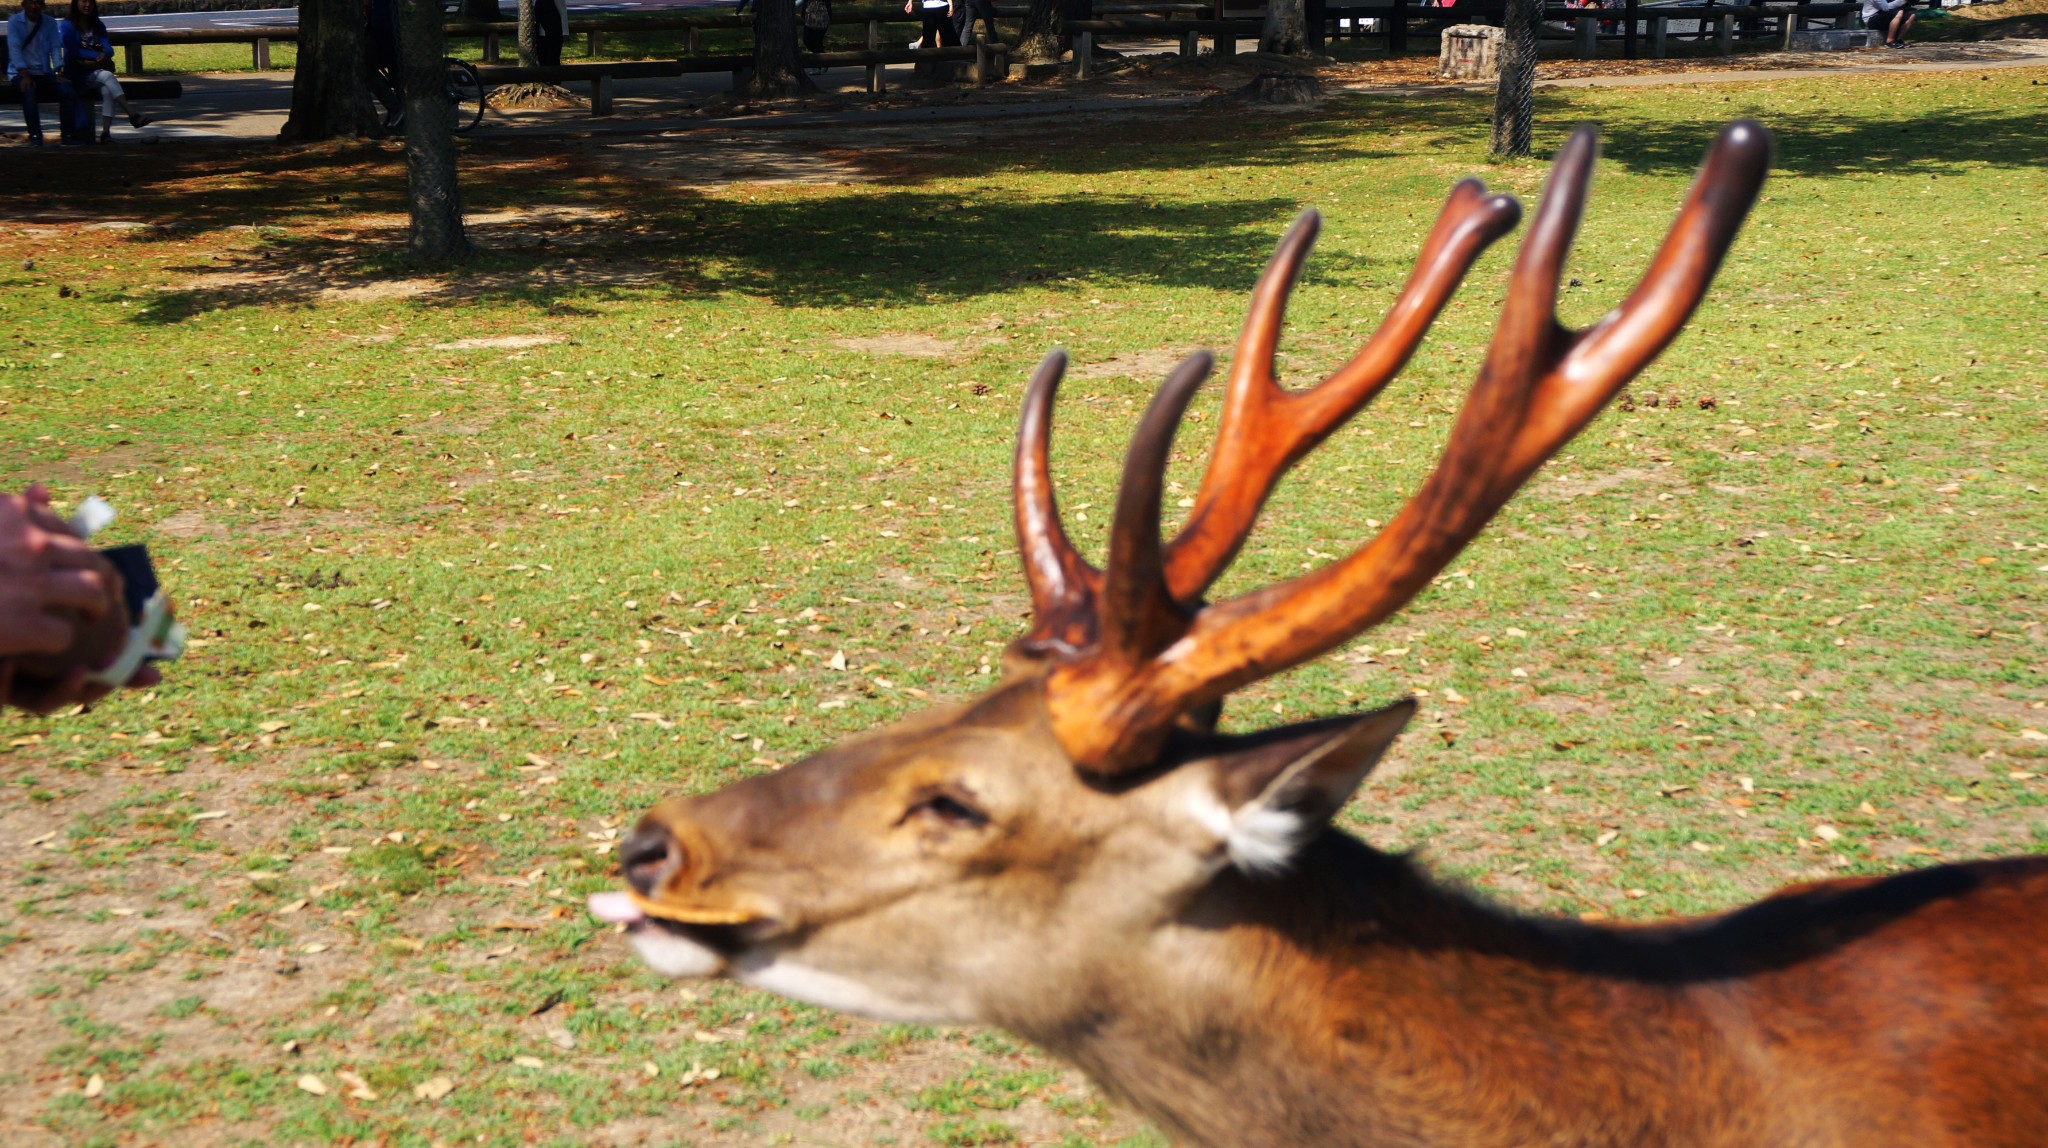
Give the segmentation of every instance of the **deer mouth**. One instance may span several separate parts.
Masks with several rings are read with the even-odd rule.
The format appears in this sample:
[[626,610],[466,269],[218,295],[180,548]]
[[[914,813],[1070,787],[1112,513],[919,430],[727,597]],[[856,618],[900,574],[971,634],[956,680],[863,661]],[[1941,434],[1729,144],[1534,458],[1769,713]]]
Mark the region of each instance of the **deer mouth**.
[[589,912],[598,920],[623,926],[637,952],[650,967],[670,977],[711,977],[725,974],[731,961],[748,946],[742,926],[764,924],[759,917],[731,910],[695,909],[658,904],[628,890],[593,894],[588,901]]

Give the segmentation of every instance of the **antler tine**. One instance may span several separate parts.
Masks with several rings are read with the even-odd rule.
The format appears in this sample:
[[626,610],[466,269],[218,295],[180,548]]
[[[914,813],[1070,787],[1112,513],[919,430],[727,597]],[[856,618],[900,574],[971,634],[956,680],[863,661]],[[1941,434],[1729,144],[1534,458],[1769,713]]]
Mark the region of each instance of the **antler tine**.
[[1054,401],[1068,360],[1064,351],[1056,349],[1048,353],[1030,379],[1023,404],[1014,462],[1014,512],[1019,551],[1034,607],[1034,627],[1014,644],[1016,649],[1072,655],[1095,645],[1096,635],[1094,599],[1100,575],[1082,558],[1063,530],[1050,470],[1049,453]]
[[1323,653],[1397,611],[1455,556],[1544,459],[1588,421],[1608,398],[1667,345],[1702,294],[1755,197],[1768,161],[1768,136],[1753,122],[1730,126],[1711,150],[1668,238],[1639,287],[1617,311],[1582,334],[1562,329],[1553,313],[1558,280],[1582,208],[1597,146],[1590,130],[1582,129],[1561,149],[1534,224],[1512,271],[1510,294],[1479,377],[1436,470],[1383,532],[1355,553],[1299,578],[1201,609],[1181,633],[1135,670],[1093,657],[1054,667],[1045,693],[1055,734],[1070,757],[1083,768],[1111,773],[1151,764],[1178,715],[1220,699],[1233,689]]
[[1310,390],[1289,393],[1275,379],[1274,360],[1287,301],[1320,228],[1320,215],[1313,208],[1303,212],[1280,243],[1256,287],[1233,363],[1211,460],[1184,528],[1167,547],[1167,583],[1179,602],[1195,602],[1234,559],[1263,504],[1282,475],[1345,421],[1365,407],[1401,370],[1476,258],[1519,220],[1520,207],[1511,196],[1487,194],[1482,183],[1467,178],[1454,187],[1423,246],[1414,271],[1377,331],[1348,363]]
[[1724,127],[1709,150],[1665,240],[1639,284],[1622,305],[1580,333],[1559,364],[1543,379],[1531,416],[1516,441],[1503,476],[1517,485],[1584,425],[1623,386],[1674,340],[1705,294],[1769,171],[1771,134],[1755,120],[1739,120]]
[[1162,489],[1173,437],[1189,402],[1213,369],[1213,357],[1205,350],[1184,358],[1156,393],[1141,419],[1127,455],[1117,497],[1100,602],[1101,655],[1108,665],[1139,666],[1180,636],[1193,615],[1173,597],[1166,582],[1160,533]]
[[1392,534],[1412,512],[1420,519],[1412,525],[1447,562],[1520,484],[1501,482],[1507,456],[1529,412],[1537,385],[1572,335],[1556,321],[1555,308],[1563,267],[1582,214],[1598,149],[1597,136],[1588,126],[1576,129],[1556,157],[1532,223],[1510,274],[1509,290],[1488,351],[1439,462],[1420,491],[1388,530]]

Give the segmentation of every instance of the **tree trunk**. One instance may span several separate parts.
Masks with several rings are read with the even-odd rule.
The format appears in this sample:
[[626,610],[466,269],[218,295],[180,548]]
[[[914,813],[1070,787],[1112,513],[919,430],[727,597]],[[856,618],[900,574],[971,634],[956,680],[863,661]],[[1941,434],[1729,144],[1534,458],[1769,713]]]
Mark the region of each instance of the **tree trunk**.
[[302,0],[299,9],[298,61],[294,73],[290,113],[279,138],[296,142],[373,135],[379,122],[369,93],[364,38],[364,12],[360,0]]
[[1532,151],[1533,121],[1533,91],[1536,72],[1538,36],[1542,15],[1542,0],[1507,0],[1502,39],[1498,56],[1499,71],[1492,121],[1491,151],[1499,158],[1528,157]]
[[754,28],[756,39],[753,76],[747,83],[745,93],[748,98],[770,99],[816,91],[816,87],[798,61],[798,27],[793,0],[756,0],[754,7]]
[[440,265],[469,257],[471,249],[463,227],[457,173],[452,111],[447,90],[441,0],[399,0],[401,75],[405,112],[405,146],[410,222],[409,251],[417,262]]
[[1304,0],[1269,0],[1261,33],[1259,50],[1264,53],[1297,56],[1310,55]]
[[465,19],[488,22],[496,22],[502,18],[498,0],[462,0],[461,14]]
[[518,0],[517,11],[517,51],[519,67],[538,67],[535,0]]
[[1037,0],[1032,1],[1024,22],[1019,52],[1019,59],[1036,64],[1057,64],[1065,50],[1071,45],[1072,37],[1066,28],[1067,19],[1086,19],[1093,7],[1089,0]]

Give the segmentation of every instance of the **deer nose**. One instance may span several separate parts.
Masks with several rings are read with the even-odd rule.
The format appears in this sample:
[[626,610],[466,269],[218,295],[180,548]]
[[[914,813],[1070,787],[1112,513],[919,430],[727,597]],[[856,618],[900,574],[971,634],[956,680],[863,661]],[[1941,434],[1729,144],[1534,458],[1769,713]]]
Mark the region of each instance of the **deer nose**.
[[673,834],[663,825],[642,823],[624,842],[621,849],[621,864],[629,884],[643,896],[652,896],[654,889],[683,863],[683,850]]

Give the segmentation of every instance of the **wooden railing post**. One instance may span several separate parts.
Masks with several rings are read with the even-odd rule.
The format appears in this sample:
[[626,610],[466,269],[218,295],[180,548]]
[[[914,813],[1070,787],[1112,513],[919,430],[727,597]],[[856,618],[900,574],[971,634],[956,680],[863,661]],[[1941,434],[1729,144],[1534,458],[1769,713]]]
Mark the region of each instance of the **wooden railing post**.
[[1194,31],[1186,31],[1182,33],[1180,45],[1180,56],[1184,58],[1193,58],[1199,55],[1199,33]]
[[1715,43],[1716,54],[1729,56],[1733,51],[1734,19],[1732,15],[1722,14],[1716,18]]
[[258,71],[270,71],[270,41],[264,37],[252,41],[252,69]]
[[613,80],[609,74],[600,74],[592,80],[591,115],[596,116],[607,116],[613,113]]
[[685,38],[685,54],[691,56],[701,55],[700,29],[693,26],[686,29]]
[[1092,77],[1092,59],[1094,43],[1094,34],[1090,31],[1081,31],[1075,36],[1073,51],[1074,75],[1076,79],[1088,79]]
[[1667,54],[1667,42],[1668,18],[1663,16],[1652,16],[1650,22],[1651,55],[1653,59],[1665,59]]
[[1407,0],[1393,0],[1394,11],[1388,22],[1387,34],[1388,38],[1388,56],[1404,55],[1407,51],[1407,34],[1408,4]]
[[123,44],[124,66],[124,73],[130,75],[139,75],[143,70],[143,49],[140,44]]
[[1625,40],[1624,45],[1625,57],[1632,60],[1638,58],[1638,0],[1624,0],[1625,20]]
[[586,56],[590,58],[596,58],[599,53],[601,32],[594,30],[587,33],[586,50]]
[[[879,94],[885,91],[883,76],[883,65],[870,63],[867,67],[867,89],[870,93]],[[867,23],[867,34],[866,41],[868,50],[873,51],[879,50],[880,24],[878,20],[870,19]]]
[[500,36],[496,31],[487,31],[484,36],[482,61],[489,64],[498,64],[501,59]]
[[1594,59],[1597,54],[1597,39],[1598,21],[1591,17],[1578,17],[1575,21],[1575,38],[1576,58],[1583,60]]

